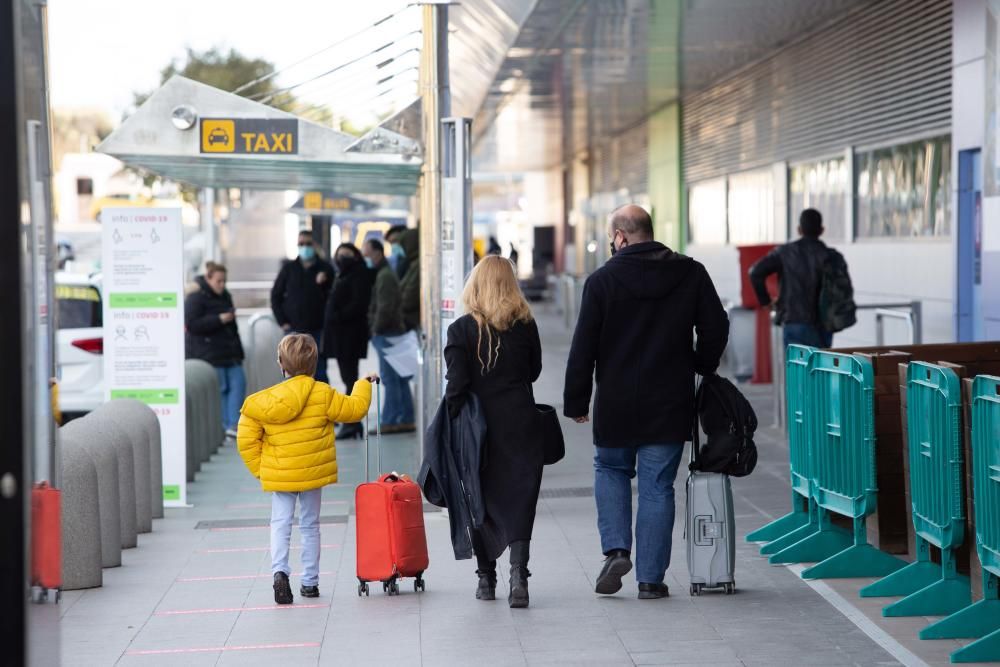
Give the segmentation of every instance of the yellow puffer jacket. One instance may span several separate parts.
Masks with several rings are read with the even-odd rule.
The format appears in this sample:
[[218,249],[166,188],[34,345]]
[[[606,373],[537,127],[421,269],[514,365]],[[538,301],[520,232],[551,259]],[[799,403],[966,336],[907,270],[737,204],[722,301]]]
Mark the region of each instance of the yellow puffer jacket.
[[312,490],[337,481],[337,468],[333,422],[358,422],[367,414],[371,399],[371,384],[365,379],[357,381],[350,396],[343,395],[326,384],[307,376],[296,376],[248,397],[242,407],[237,436],[237,443],[240,454],[251,473],[260,480],[264,491],[298,492]]

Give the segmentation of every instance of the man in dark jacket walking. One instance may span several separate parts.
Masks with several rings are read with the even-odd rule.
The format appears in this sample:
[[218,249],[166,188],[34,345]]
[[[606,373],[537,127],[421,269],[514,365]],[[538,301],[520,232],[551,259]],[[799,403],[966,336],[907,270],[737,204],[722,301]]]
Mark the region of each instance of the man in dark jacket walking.
[[402,335],[406,331],[403,322],[399,281],[385,257],[383,243],[372,238],[364,244],[363,253],[371,269],[375,271],[374,287],[371,296],[368,319],[370,331],[372,335],[371,341],[379,356],[381,378],[386,392],[384,409],[382,415],[382,432],[387,433],[411,432],[415,430],[415,419],[413,401],[408,378],[401,378],[386,358],[386,352],[392,345],[391,337]]
[[673,486],[685,443],[691,436],[695,415],[694,396],[695,376],[715,373],[728,339],[728,320],[710,276],[701,264],[654,241],[650,214],[636,205],[625,206],[612,213],[608,229],[613,257],[586,280],[567,367],[563,413],[579,423],[588,422],[595,369],[597,385],[593,429],[595,447],[595,493],[602,547],[606,559],[596,585],[597,594],[612,594],[621,589],[623,576],[632,570],[632,519],[631,480],[638,472],[639,504],[635,530],[637,579],[640,599],[665,598],[669,593],[663,577],[669,564],[675,510]]
[[204,360],[215,368],[219,380],[224,428],[235,437],[235,431],[246,392],[246,381],[242,364],[244,356],[236,321],[236,313],[231,295],[225,288],[227,273],[226,267],[211,261],[206,263],[205,275],[195,278],[196,288],[187,295],[185,302],[185,338],[186,358]]
[[771,298],[766,286],[766,279],[773,274],[779,274],[779,296],[775,305],[776,321],[783,326],[784,345],[799,344],[828,349],[832,344],[832,332],[825,331],[820,324],[819,296],[823,272],[830,250],[820,239],[824,230],[820,212],[812,208],[801,211],[798,230],[801,238],[776,248],[750,268],[749,276],[761,307],[771,305]]
[[[325,307],[334,276],[334,270],[330,264],[318,256],[311,231],[303,230],[298,235],[298,257],[294,260],[284,263],[271,290],[271,306],[275,319],[285,333],[301,333],[311,335],[319,346],[321,342]],[[319,358],[314,379],[324,382],[328,382],[325,358]]]

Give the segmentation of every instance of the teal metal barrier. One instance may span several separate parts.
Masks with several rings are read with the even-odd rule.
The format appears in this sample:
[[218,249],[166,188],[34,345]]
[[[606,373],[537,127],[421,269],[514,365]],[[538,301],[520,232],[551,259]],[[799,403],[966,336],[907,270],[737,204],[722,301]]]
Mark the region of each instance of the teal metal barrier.
[[961,610],[925,628],[920,634],[921,639],[974,638],[978,640],[950,654],[952,663],[1000,661],[1000,377],[979,376],[974,380],[972,406],[972,460],[977,552],[983,568],[983,583],[984,599]]
[[[961,439],[961,391],[959,377],[950,369],[916,360],[907,366],[907,422],[912,510],[916,541],[917,561],[861,590],[861,597],[907,596],[883,609],[883,615],[888,617],[942,615],[951,614],[969,605],[971,592],[969,579],[957,573],[955,551],[963,544],[965,537],[965,518],[962,479],[964,468]],[[931,561],[931,546],[941,549],[941,565]]]
[[811,501],[811,473],[809,440],[806,419],[806,385],[808,377],[808,359],[815,348],[799,345],[788,345],[785,357],[787,421],[792,494],[791,499],[792,512],[746,535],[747,542],[768,542],[761,550],[762,555],[775,552],[816,531],[815,516]]
[[[874,399],[874,379],[871,363],[862,357],[815,350],[808,359],[807,404],[807,427],[811,436],[812,497],[816,508],[816,531],[771,556],[770,562],[776,564],[804,562],[817,563],[801,572],[804,579],[823,578],[884,576],[904,566],[904,562],[877,549],[867,542],[865,518],[876,510],[877,491],[875,470]],[[852,535],[839,530],[832,524],[831,513],[843,515],[853,521]]]

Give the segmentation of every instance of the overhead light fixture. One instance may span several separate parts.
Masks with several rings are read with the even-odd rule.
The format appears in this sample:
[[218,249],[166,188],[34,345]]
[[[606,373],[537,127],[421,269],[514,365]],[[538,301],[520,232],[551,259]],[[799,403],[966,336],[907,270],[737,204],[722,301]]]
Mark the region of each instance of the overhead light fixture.
[[171,113],[171,119],[173,124],[177,129],[182,131],[192,129],[198,118],[196,110],[190,105],[183,104],[175,107]]

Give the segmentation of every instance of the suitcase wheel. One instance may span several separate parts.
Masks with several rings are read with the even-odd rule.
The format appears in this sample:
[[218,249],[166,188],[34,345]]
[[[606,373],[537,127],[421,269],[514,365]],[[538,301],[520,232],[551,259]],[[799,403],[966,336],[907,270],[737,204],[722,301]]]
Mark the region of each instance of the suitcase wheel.
[[690,596],[700,596],[703,588],[703,584],[699,584],[691,583],[689,591]]
[[397,579],[394,578],[387,581],[383,582],[383,589],[388,595],[392,596],[399,595],[400,592]]
[[425,583],[421,575],[418,575],[414,582],[413,586],[415,592],[422,592],[426,590]]
[[731,595],[735,593],[735,583],[726,583],[724,586],[724,591],[726,595]]
[[358,588],[358,593],[359,597],[364,596],[369,596],[370,590],[368,584],[365,582],[360,582]]

